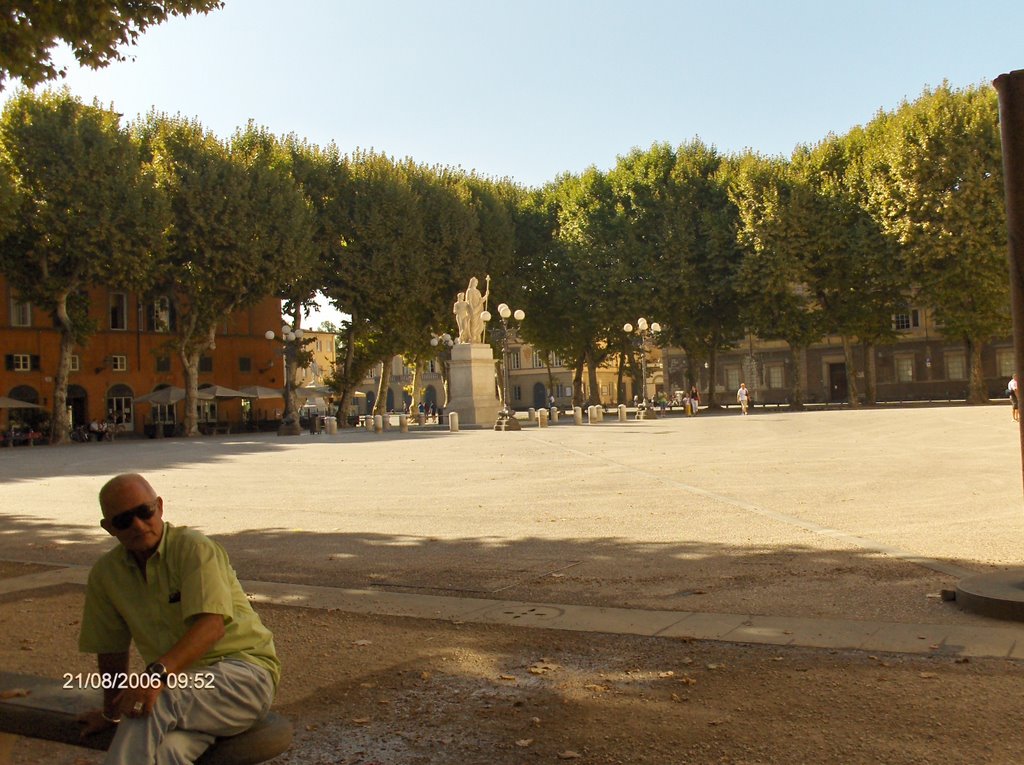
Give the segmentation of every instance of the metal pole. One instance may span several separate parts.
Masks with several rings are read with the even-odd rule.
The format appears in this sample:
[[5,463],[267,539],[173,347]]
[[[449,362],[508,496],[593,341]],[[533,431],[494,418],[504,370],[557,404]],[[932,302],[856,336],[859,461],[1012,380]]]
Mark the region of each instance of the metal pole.
[[[999,97],[999,104],[1007,223],[1009,236],[1008,259],[1016,371],[1024,371],[1024,70],[1018,70],[999,76],[993,83]],[[1024,480],[1024,417],[1019,424],[1022,461],[1022,480]]]

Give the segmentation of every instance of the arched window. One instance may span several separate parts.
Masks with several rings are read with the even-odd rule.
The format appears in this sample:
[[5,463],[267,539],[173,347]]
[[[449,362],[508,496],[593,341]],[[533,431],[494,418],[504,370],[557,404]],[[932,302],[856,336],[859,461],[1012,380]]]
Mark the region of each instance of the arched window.
[[106,398],[106,407],[105,420],[119,426],[124,425],[124,429],[130,429],[134,426],[133,415],[133,402],[134,395],[132,389],[123,383],[109,387]]

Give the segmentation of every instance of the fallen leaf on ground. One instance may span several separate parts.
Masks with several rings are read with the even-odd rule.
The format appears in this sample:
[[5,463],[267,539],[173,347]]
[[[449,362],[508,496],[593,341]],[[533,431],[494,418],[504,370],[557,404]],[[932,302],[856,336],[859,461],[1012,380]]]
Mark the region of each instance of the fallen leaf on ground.
[[368,640],[359,640],[351,642],[353,646],[367,646],[372,644],[372,641]]
[[0,691],[0,699],[6,699],[29,696],[32,692],[28,689],[22,688],[13,688]]
[[567,750],[557,754],[557,758],[564,760],[577,759],[581,757],[579,753],[571,750]]
[[360,725],[368,724],[371,718],[367,717],[361,717],[357,718],[353,718],[352,723]]
[[609,690],[605,686],[597,684],[588,684],[584,686],[585,689],[597,692],[603,692]]
[[928,679],[937,678],[939,674],[932,672],[921,672],[918,676],[924,679]]
[[516,746],[521,747],[528,747],[533,743],[534,739],[520,739],[515,742]]
[[663,671],[665,672],[660,672],[658,676],[660,678],[669,678],[674,676],[674,671]]

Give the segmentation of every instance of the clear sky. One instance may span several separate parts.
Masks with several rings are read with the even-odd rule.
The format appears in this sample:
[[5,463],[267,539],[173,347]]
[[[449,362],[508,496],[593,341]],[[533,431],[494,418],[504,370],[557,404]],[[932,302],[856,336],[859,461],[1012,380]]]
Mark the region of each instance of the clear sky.
[[[146,32],[127,60],[94,72],[73,67],[65,82],[76,95],[112,105],[130,119],[151,109],[195,117],[224,138],[251,119],[277,133],[295,133],[319,145],[334,141],[343,152],[362,147],[538,185],[591,165],[606,169],[633,147],[664,141],[675,145],[697,136],[727,153],[749,147],[768,154],[789,154],[798,143],[813,143],[830,132],[841,133],[947,79],[955,86],[988,83],[1001,73],[1024,67],[1024,3],[1019,0],[704,0],[279,0],[228,0],[221,11],[167,22]],[[57,60],[73,61],[66,51]]]

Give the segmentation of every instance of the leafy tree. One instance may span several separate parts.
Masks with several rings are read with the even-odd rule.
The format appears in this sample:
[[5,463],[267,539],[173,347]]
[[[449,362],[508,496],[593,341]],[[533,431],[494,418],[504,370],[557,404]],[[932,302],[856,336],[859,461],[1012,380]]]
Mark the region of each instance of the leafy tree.
[[779,338],[787,342],[791,348],[794,370],[791,406],[797,409],[804,407],[805,357],[807,348],[823,336],[825,329],[822,306],[813,289],[811,265],[821,231],[816,218],[817,199],[813,190],[795,175],[789,162],[748,153],[739,160],[730,184],[730,194],[739,211],[741,224],[738,239],[745,252],[738,273],[738,286],[748,327],[765,339]]
[[[352,389],[375,363],[388,363],[391,357],[406,350],[408,334],[413,331],[424,332],[424,325],[415,326],[408,318],[417,299],[416,286],[427,274],[427,259],[420,248],[422,225],[414,194],[407,179],[389,158],[374,152],[359,152],[342,160],[345,182],[336,187],[336,205],[341,246],[335,248],[323,290],[337,308],[351,317],[346,327],[345,358],[339,371],[343,411],[347,411]],[[388,376],[383,373],[374,409],[381,414],[386,406],[385,387]]]
[[60,353],[55,371],[51,439],[55,443],[65,443],[71,434],[66,399],[73,346],[85,343],[96,328],[88,317],[87,289],[98,286],[141,289],[150,281],[153,252],[159,251],[164,212],[149,175],[143,168],[138,148],[115,112],[83,104],[66,91],[35,94],[23,91],[6,104],[0,122],[0,145],[4,163],[11,169],[21,202],[13,212],[13,224],[0,242],[0,267],[21,298],[53,314],[60,335]]
[[8,0],[0,15],[0,91],[9,77],[19,78],[27,88],[65,75],[66,71],[55,67],[51,59],[51,51],[59,41],[68,43],[80,65],[96,68],[125,59],[117,47],[134,44],[146,28],[164,21],[171,16],[186,16],[195,12],[207,13],[224,5],[220,0],[162,0],[158,2],[126,2],[122,0]]
[[[891,315],[900,297],[903,276],[897,249],[891,239],[886,237],[864,206],[859,167],[864,145],[859,130],[841,138],[831,136],[813,147],[798,147],[793,156],[793,173],[805,187],[810,211],[804,222],[813,235],[809,240],[808,263],[810,284],[822,308],[826,332],[841,336],[843,342],[850,407],[859,407],[858,371],[853,351],[854,339],[864,340],[868,347],[891,335]],[[874,403],[874,371],[872,363],[868,371],[868,403]]]
[[[710,382],[716,379],[717,353],[732,346],[734,338],[742,333],[743,321],[737,290],[737,272],[743,255],[736,238],[739,225],[738,210],[729,197],[726,182],[728,161],[697,138],[676,150],[676,161],[671,178],[678,207],[682,212],[677,221],[678,255],[658,282],[660,312],[666,323],[665,340],[686,349],[689,363],[689,383],[696,383],[701,362],[707,362]],[[715,407],[714,384],[709,384],[707,404]]]
[[230,144],[224,143],[193,121],[152,114],[137,127],[159,186],[170,204],[171,222],[166,231],[166,255],[158,288],[169,294],[177,319],[175,346],[185,369],[186,405],[185,434],[197,434],[198,367],[201,355],[214,346],[217,327],[225,316],[281,291],[295,273],[303,267],[310,234],[306,200],[264,133],[251,125],[236,134]]
[[889,114],[878,115],[876,136],[868,151],[868,205],[882,229],[896,240],[906,254],[911,288],[933,309],[946,337],[963,337],[970,360],[969,402],[978,403],[988,399],[981,364],[982,345],[993,335],[1009,333],[1009,300],[1005,258],[1006,233],[997,98],[991,87],[955,90],[946,84]]

